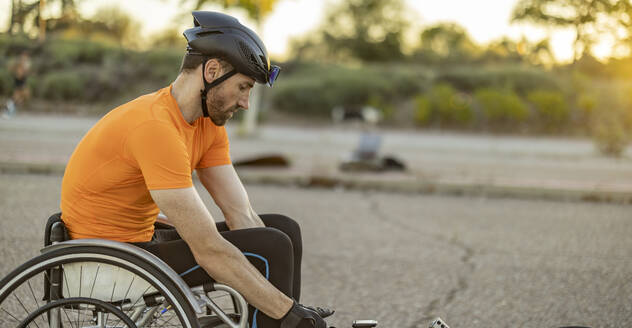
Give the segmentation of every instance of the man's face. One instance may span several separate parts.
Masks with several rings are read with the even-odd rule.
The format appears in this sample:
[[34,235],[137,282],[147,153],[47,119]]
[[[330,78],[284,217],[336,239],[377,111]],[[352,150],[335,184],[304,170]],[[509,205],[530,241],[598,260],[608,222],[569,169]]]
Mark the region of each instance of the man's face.
[[241,73],[237,73],[209,91],[207,98],[207,105],[210,118],[215,125],[222,126],[231,118],[235,112],[241,109],[247,110],[249,106],[249,97],[251,88],[254,86],[255,80]]

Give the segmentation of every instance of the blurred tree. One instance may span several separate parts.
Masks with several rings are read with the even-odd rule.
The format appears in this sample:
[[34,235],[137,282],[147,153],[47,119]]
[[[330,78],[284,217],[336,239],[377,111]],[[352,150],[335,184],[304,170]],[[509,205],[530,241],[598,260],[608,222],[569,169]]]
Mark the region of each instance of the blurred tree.
[[84,20],[81,25],[86,32],[94,37],[99,38],[111,39],[121,46],[138,47],[138,32],[140,29],[140,23],[134,20],[131,15],[114,5],[108,5],[99,8],[90,20]]
[[[22,33],[35,33],[35,28],[39,29],[41,24],[47,29],[43,30],[38,33],[45,33],[45,30],[56,30],[77,24],[79,20],[79,15],[77,9],[77,0],[50,0],[32,1],[26,2],[22,0],[12,0],[11,14],[8,31],[9,34]],[[60,14],[58,17],[48,18],[41,19],[41,12],[44,7],[50,8],[51,7],[58,6]]]
[[165,29],[156,34],[151,37],[150,43],[152,47],[175,48],[186,49],[186,39],[182,36],[182,32],[179,27],[174,26]]
[[476,56],[479,50],[475,43],[471,40],[466,31],[459,25],[452,23],[441,23],[427,28],[420,34],[421,46],[415,55],[416,59],[430,64],[463,62],[471,62]]
[[324,22],[316,31],[306,38],[293,40],[291,45],[292,53],[303,58],[318,59],[326,58],[335,60],[354,59],[367,62],[384,61],[395,61],[403,59],[402,44],[403,33],[408,24],[405,18],[405,9],[402,0],[346,0],[328,10]]
[[549,39],[545,39],[535,42],[531,42],[524,37],[517,42],[505,37],[499,40],[495,41],[488,44],[483,53],[477,61],[482,63],[505,62],[516,63],[525,62],[534,65],[547,66],[551,66],[556,62],[552,52]]
[[6,31],[10,34],[23,34],[27,32],[28,24],[32,22],[32,18],[37,14],[37,10],[39,7],[39,1],[25,3],[21,0],[12,0],[11,5],[11,14],[8,31]]
[[537,24],[561,27],[570,27],[574,29],[576,34],[573,47],[574,53],[574,62],[578,60],[583,53],[590,53],[591,49],[596,37],[595,32],[600,30],[599,24],[615,10],[618,2],[626,0],[519,0],[513,11],[512,18],[512,22],[525,21],[530,21]]
[[[216,3],[221,5],[225,8],[234,7],[240,8],[245,10],[250,18],[257,22],[259,28],[262,22],[273,10],[278,1],[279,0],[191,0],[195,2],[194,9],[199,10],[204,4],[211,3]],[[183,2],[190,2],[190,0],[183,0]]]
[[522,44],[525,45],[524,49],[524,53],[526,53],[527,59],[530,62],[537,65],[545,65],[552,66],[555,62],[555,58],[552,51],[550,44],[550,39],[546,38],[534,43],[530,43],[523,38]]
[[617,22],[618,26],[622,27],[624,31],[624,35],[619,37],[618,46],[623,46],[627,52],[628,56],[632,55],[632,4],[630,0],[621,0],[616,3],[612,15]]
[[502,39],[492,42],[486,47],[484,55],[482,56],[484,61],[494,62],[499,61],[515,62],[519,62],[523,60],[523,56],[525,53],[526,44],[523,42],[516,42],[504,36]]

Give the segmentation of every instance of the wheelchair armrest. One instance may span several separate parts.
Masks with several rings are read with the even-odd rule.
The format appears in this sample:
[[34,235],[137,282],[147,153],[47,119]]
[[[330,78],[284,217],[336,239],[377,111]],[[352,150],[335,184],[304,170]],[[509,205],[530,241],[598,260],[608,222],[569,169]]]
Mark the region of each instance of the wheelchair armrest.
[[176,285],[183,293],[195,312],[201,314],[205,312],[205,304],[199,302],[190,288],[178,274],[162,260],[156,256],[145,250],[136,246],[126,243],[102,239],[78,239],[60,242],[43,248],[39,252],[44,253],[59,249],[86,246],[101,247],[113,249],[127,253],[151,265],[165,274],[169,279],[173,281]]

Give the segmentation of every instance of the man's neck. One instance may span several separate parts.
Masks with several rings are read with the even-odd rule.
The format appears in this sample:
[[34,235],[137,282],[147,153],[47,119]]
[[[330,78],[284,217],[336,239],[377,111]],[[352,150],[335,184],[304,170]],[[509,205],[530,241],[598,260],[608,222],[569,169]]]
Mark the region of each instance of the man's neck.
[[188,81],[189,77],[184,74],[180,74],[173,83],[172,86],[171,93],[175,100],[185,120],[190,124],[202,116],[199,91],[193,87],[192,81]]

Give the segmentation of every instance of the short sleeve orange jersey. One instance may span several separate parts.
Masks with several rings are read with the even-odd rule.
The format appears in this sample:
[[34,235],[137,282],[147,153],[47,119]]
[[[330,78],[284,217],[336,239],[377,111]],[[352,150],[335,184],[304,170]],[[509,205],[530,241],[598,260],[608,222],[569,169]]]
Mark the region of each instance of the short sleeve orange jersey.
[[171,92],[171,87],[166,87],[154,93],[142,96],[111,111],[92,127],[79,143],[67,164],[62,183],[61,202],[62,218],[72,238],[98,238],[129,242],[145,242],[151,240],[153,228],[159,209],[150,196],[149,190],[192,187],[192,169],[230,164],[229,144],[225,128],[214,125],[210,120],[201,117],[191,124],[185,121]]

